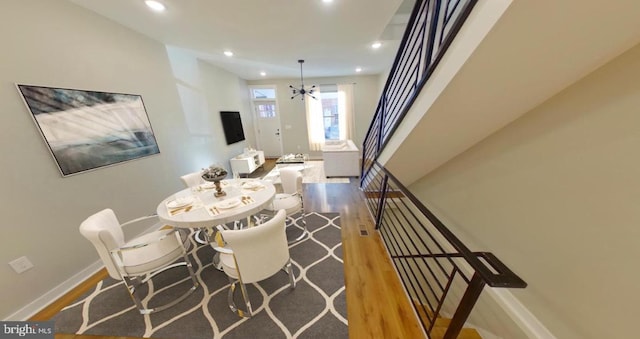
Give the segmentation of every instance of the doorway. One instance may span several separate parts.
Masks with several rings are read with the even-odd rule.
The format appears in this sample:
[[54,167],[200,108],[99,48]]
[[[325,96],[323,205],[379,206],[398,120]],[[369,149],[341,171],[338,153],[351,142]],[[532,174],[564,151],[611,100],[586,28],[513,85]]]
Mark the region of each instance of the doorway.
[[280,120],[276,97],[276,85],[262,85],[260,86],[250,86],[251,104],[255,119],[257,147],[264,152],[265,157],[272,158],[280,157],[283,153],[283,148],[281,136]]

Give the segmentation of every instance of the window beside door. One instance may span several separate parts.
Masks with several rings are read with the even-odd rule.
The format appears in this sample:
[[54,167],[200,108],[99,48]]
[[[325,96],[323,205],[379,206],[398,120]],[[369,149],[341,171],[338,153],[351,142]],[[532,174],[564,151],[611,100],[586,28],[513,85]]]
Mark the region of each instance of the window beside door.
[[345,140],[353,138],[354,132],[353,84],[338,84],[336,85],[321,85],[319,90],[313,94],[318,99],[308,98],[305,99],[305,103],[309,144],[310,150],[315,151],[320,151],[327,140]]
[[323,123],[325,140],[336,140],[340,139],[339,116],[340,112],[338,107],[338,92],[334,90],[335,91],[325,91],[321,92],[320,97],[322,107],[323,117]]

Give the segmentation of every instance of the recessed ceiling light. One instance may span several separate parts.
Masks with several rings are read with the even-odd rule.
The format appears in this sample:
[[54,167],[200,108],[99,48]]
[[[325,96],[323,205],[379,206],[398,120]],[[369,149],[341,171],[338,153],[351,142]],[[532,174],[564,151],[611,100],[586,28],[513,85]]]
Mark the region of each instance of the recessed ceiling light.
[[165,10],[166,10],[166,6],[160,2],[159,1],[151,0],[146,0],[145,3],[148,7],[155,11],[161,12]]
[[231,57],[233,56],[233,52],[232,52],[228,50],[226,51],[224,51],[224,53],[227,57]]
[[266,72],[263,71],[261,72],[260,73],[261,76],[266,76]]
[[374,42],[371,46],[372,48],[377,49],[381,47],[382,45],[382,43],[380,42]]
[[362,68],[358,67],[354,70],[357,72],[361,72],[362,70]]
[[331,3],[334,1],[332,0],[323,0],[324,3]]

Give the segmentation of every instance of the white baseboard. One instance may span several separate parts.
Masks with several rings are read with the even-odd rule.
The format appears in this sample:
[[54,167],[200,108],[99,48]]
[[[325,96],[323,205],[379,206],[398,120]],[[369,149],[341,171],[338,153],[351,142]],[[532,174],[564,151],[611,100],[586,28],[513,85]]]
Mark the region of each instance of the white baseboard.
[[96,273],[104,267],[103,263],[99,260],[81,271],[36,299],[8,317],[3,321],[25,321],[64,295]]
[[503,288],[485,288],[486,293],[493,298],[497,302],[528,337],[532,339],[557,339],[517,298],[508,290]]
[[471,326],[478,332],[478,333],[482,339],[504,339],[501,337],[499,337],[495,335],[494,334],[480,328]]
[[[534,315],[529,312],[527,308],[518,301],[512,293],[505,289],[501,288],[493,288],[487,287],[483,290],[493,298],[496,303],[505,310],[508,315],[529,338],[534,339],[557,339]],[[470,322],[466,322],[464,327],[475,329],[483,339],[502,339],[502,337],[496,335]],[[450,318],[454,315],[441,311],[441,316]],[[414,298],[410,298],[414,303],[419,301]]]
[[[103,261],[99,260],[92,264],[63,282],[54,288],[17,311],[3,321],[25,321],[64,295],[96,273],[104,267]],[[158,225],[154,225],[137,235],[138,236],[158,229]]]

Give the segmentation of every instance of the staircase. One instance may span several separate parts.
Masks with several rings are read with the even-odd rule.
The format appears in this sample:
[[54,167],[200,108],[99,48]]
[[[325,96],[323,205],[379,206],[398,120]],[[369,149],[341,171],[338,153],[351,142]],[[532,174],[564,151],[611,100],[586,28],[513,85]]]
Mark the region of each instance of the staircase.
[[[451,319],[438,316],[435,320],[433,326],[430,332],[430,339],[443,339],[446,332],[451,322]],[[475,329],[471,328],[463,328],[460,332],[457,338],[460,339],[483,339],[480,335]],[[426,309],[426,305],[422,305],[414,301],[414,307],[418,312],[420,319],[423,324],[429,324],[433,318],[431,314],[426,314],[420,311]]]
[[[460,339],[483,339],[475,329],[467,328],[463,328],[459,334],[457,338]],[[433,329],[431,333],[431,338],[435,339],[439,339],[444,338],[444,336],[448,327],[448,323],[445,325],[439,326],[436,324]],[[447,318],[442,320],[448,320]]]
[[[360,186],[366,196],[366,204],[408,296],[414,301],[413,306],[429,339],[482,338],[476,330],[463,327],[486,285],[496,288],[524,288],[527,284],[514,273],[491,252],[473,252],[452,233],[442,221],[409,191],[405,185],[379,161],[382,154],[395,131],[399,127],[441,59],[478,0],[446,0],[440,1],[416,0],[412,15],[362,147],[363,157],[360,180]],[[451,315],[451,319],[445,318],[443,314]]]

